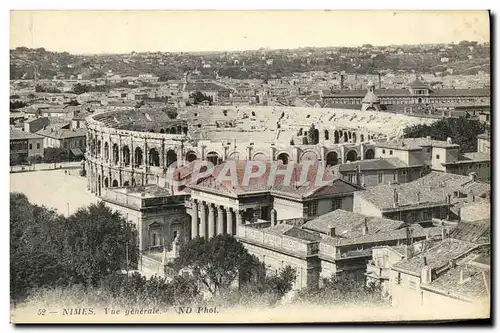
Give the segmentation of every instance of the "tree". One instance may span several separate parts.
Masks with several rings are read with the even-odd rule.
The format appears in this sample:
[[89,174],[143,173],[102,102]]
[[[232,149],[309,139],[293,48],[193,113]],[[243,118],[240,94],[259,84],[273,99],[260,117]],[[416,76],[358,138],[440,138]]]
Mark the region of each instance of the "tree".
[[178,115],[177,109],[172,108],[168,108],[166,111],[167,115],[169,118],[170,119],[176,119]]
[[80,284],[86,287],[98,285],[103,278],[126,268],[134,268],[138,260],[137,232],[132,224],[128,223],[117,213],[111,212],[102,202],[81,209],[69,217],[65,217],[52,210],[31,204],[23,194],[12,193],[10,197],[10,218],[11,240],[10,246],[11,262],[11,297],[15,300],[21,299],[37,288],[44,287],[53,287]]
[[294,302],[303,303],[310,303],[324,305],[341,305],[356,304],[360,305],[364,304],[368,304],[372,305],[377,304],[385,304],[386,302],[382,294],[382,289],[378,286],[366,286],[364,281],[344,278],[338,278],[334,276],[328,279],[323,279],[323,286],[319,288],[310,288],[301,290],[295,295]]
[[307,133],[307,142],[312,145],[316,144],[319,142],[318,131],[312,123]]
[[87,285],[96,285],[102,277],[123,269],[133,269],[138,262],[139,255],[137,231],[134,225],[128,222],[117,212],[113,212],[101,202],[81,209],[67,219],[67,231],[65,239],[67,243],[64,261],[69,262],[75,282]]
[[174,270],[187,269],[191,270],[194,278],[207,287],[211,294],[216,295],[222,290],[226,289],[237,279],[241,263],[245,261],[248,254],[243,245],[230,235],[229,234],[218,235],[209,239],[197,237],[191,240],[182,246],[180,250],[179,255],[174,261]]
[[69,160],[67,149],[61,148],[55,148],[49,147],[44,149],[44,153],[43,160],[44,163],[58,163]]
[[201,103],[206,100],[207,102],[208,100],[211,106],[213,102],[213,97],[205,95],[199,91],[196,91],[190,95],[191,99],[192,97],[194,101],[193,103],[196,105]]
[[171,282],[167,282],[165,278],[154,275],[148,279],[144,276],[136,272],[129,275],[118,273],[112,274],[107,276],[101,280],[100,284],[101,290],[109,292],[114,299],[121,300],[124,305],[141,306],[147,305],[152,306],[188,305],[201,300],[199,289],[196,283],[193,279],[180,276],[175,276]]
[[12,110],[22,108],[27,106],[28,105],[24,102],[16,100],[17,101],[11,101],[10,104],[10,109]]
[[414,138],[431,136],[430,137],[435,140],[447,140],[448,137],[452,139],[453,143],[460,145],[460,152],[473,152],[477,150],[477,135],[485,132],[487,126],[474,119],[468,119],[464,117],[459,118],[444,118],[430,125],[414,125],[404,129],[404,136],[408,138]]
[[21,299],[33,289],[45,286],[54,286],[66,283],[67,271],[61,256],[63,250],[62,236],[63,232],[62,225],[62,217],[57,215],[55,211],[31,204],[23,193],[11,193],[10,198],[10,273],[11,295],[13,300]]
[[72,99],[71,101],[63,103],[69,106],[78,106],[81,104],[76,100]]
[[73,92],[78,95],[85,93],[89,91],[89,87],[87,85],[83,85],[79,83],[78,83],[73,86]]

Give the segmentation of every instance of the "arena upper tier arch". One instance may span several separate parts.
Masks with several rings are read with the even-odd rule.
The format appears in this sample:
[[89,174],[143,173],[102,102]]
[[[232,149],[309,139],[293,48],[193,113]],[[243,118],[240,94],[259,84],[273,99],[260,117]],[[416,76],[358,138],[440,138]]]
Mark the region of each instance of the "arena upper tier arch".
[[[157,184],[161,186],[165,184],[166,170],[172,163],[183,164],[197,159],[206,160],[217,164],[229,159],[259,159],[280,160],[284,163],[315,159],[322,160],[331,165],[374,157],[373,139],[400,137],[405,126],[427,123],[437,120],[378,112],[316,108],[278,107],[259,107],[193,107],[179,108],[177,118],[172,120],[164,109],[113,111],[91,115],[87,119],[87,133],[86,166],[89,190],[100,196],[103,187]],[[315,133],[308,133],[313,125]]]

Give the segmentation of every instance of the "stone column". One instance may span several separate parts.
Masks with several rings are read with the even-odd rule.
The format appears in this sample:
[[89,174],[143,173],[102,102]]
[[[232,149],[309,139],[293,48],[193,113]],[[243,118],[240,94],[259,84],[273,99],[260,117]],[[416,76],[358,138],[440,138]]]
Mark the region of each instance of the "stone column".
[[345,163],[345,145],[342,145],[341,148],[341,154],[340,159],[341,163],[340,161],[341,164]]
[[225,233],[224,228],[224,219],[223,210],[222,206],[217,206],[217,234],[223,234]]
[[209,211],[208,222],[208,238],[210,238],[214,237],[215,233],[215,212],[214,208],[212,204],[209,204],[208,207]]
[[198,202],[195,200],[192,201],[191,211],[191,215],[192,219],[191,224],[191,237],[192,239],[198,236]]
[[118,157],[118,163],[120,167],[123,167],[124,163],[123,152],[123,148],[121,135],[119,135],[118,152],[119,156]]
[[162,138],[162,142],[160,156],[160,166],[163,168],[165,168],[165,140],[166,139]]
[[200,202],[200,237],[207,237],[207,233],[206,214],[206,205],[204,201]]
[[146,172],[146,174],[149,170],[149,160],[148,147],[147,140],[146,138],[144,142],[144,146],[143,159],[144,169]]
[[231,208],[227,208],[226,210],[227,220],[227,232],[228,234],[233,235],[233,216]]

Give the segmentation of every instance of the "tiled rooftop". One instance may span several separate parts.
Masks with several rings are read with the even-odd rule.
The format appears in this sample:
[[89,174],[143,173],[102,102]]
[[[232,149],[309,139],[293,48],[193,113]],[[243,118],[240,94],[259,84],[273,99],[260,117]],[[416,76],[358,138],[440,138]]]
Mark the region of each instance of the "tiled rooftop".
[[48,128],[46,129],[42,129],[37,132],[36,133],[43,136],[52,138],[57,139],[64,139],[80,137],[85,137],[86,135],[86,129],[82,128],[76,129],[75,130],[69,129],[60,129],[52,130]]
[[428,288],[432,290],[443,291],[448,294],[456,296],[460,296],[466,299],[472,300],[477,299],[483,299],[489,297],[488,292],[491,287],[490,269],[479,267],[472,264],[466,264],[464,265],[460,265],[450,269],[435,279],[427,286],[423,286],[424,289]]
[[476,247],[476,244],[455,239],[448,238],[437,245],[409,259],[399,263],[394,266],[394,270],[402,270],[411,272],[418,276],[421,274],[421,270],[424,265],[424,257],[426,257],[428,266],[432,269],[438,269],[448,264],[450,260],[454,259],[459,256]]
[[420,149],[423,147],[433,147],[452,148],[456,148],[461,147],[457,144],[451,143],[446,141],[434,140],[426,138],[405,138],[403,139],[391,140],[377,141],[376,144],[377,147],[389,148],[403,150],[415,150]]
[[41,139],[44,138],[34,133],[30,133],[17,129],[11,127],[10,130],[10,140],[17,140],[36,139]]
[[365,218],[368,229],[368,234],[375,234],[381,232],[398,229],[404,222],[376,217],[370,217],[360,214],[339,209],[336,210],[313,219],[305,223],[302,227],[325,234],[329,232],[331,228],[335,228],[335,236],[345,238],[354,238],[362,235],[362,229],[364,226]]
[[[272,166],[270,161],[263,161],[266,165],[265,173],[259,177],[249,179],[247,185],[243,184],[244,174],[250,172],[250,167],[253,167],[252,172],[256,172],[259,167],[245,160],[236,160],[215,166],[212,175],[204,179],[196,185],[190,185],[193,187],[210,190],[214,190],[218,192],[233,195],[249,192],[271,191],[277,195],[281,194],[300,198],[305,197],[328,195],[332,193],[352,193],[357,187],[335,177],[325,168],[322,180],[330,183],[327,185],[321,185],[315,183],[319,168],[324,166],[318,162],[311,164],[307,171],[306,180],[307,184],[301,185],[302,172],[305,170],[302,164],[294,164],[291,179],[289,184],[284,183],[285,177],[282,175],[278,175],[273,179],[270,175]],[[229,176],[234,170],[236,173],[237,184],[232,183]],[[288,165],[279,165],[277,169],[282,170],[287,169]],[[225,172],[224,179],[220,181],[222,175],[218,176],[221,172]],[[231,170],[231,163],[235,162],[235,169]]]
[[392,157],[390,158],[376,159],[362,160],[349,163],[340,164],[333,166],[334,170],[336,169],[340,172],[350,172],[358,170],[362,171],[373,170],[390,170],[395,169],[404,168],[408,167],[408,164],[396,157]]
[[447,173],[433,171],[423,177],[411,182],[402,184],[383,184],[367,188],[363,191],[359,191],[354,195],[359,195],[381,209],[394,207],[393,199],[394,197],[394,190],[396,190],[398,195],[399,206],[413,205],[417,204],[417,193],[420,193],[420,203],[446,203],[447,195],[450,194],[452,202],[456,201],[453,195],[455,191],[457,191],[468,194],[471,192],[477,196],[485,196],[490,189],[490,184],[473,181],[469,176],[465,176]]

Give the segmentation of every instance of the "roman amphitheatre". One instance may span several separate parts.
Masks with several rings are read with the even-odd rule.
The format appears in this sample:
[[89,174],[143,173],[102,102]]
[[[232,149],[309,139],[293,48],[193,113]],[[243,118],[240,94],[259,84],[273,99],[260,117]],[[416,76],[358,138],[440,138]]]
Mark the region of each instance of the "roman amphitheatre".
[[[374,158],[373,141],[384,139],[396,139],[402,136],[405,127],[420,124],[429,124],[437,120],[432,118],[423,118],[385,112],[338,109],[271,106],[239,106],[223,107],[208,106],[177,108],[177,119],[170,119],[167,111],[162,109],[115,111],[91,115],[87,119],[87,142],[86,163],[89,190],[99,195],[102,187],[111,187],[156,184],[163,186],[166,180],[166,170],[174,161],[180,164],[199,159],[219,164],[228,159],[250,160],[280,160],[284,163],[306,160],[321,160],[332,165],[363,159]],[[307,133],[314,124],[314,133]]]

